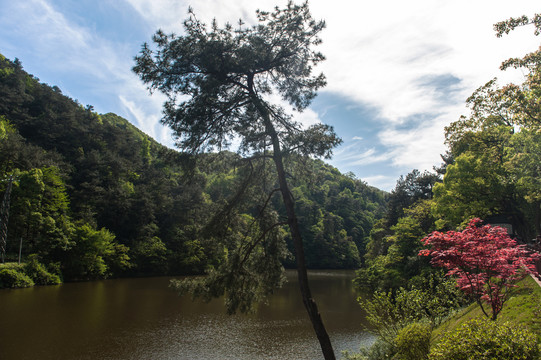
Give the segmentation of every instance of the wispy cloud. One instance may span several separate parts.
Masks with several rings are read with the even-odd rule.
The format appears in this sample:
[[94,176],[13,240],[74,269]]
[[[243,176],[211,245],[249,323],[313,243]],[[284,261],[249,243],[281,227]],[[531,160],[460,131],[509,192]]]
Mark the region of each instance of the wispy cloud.
[[119,95],[119,100],[131,116],[129,116],[134,124],[142,131],[156,139],[161,139],[166,145],[173,146],[173,142],[171,132],[168,128],[160,125],[160,112],[158,107],[155,111],[148,111],[151,106],[145,106],[130,99],[134,98],[133,96],[129,98],[123,95]]
[[354,166],[355,165],[365,165],[383,162],[387,161],[392,158],[393,154],[392,152],[383,153],[379,153],[374,147],[370,149],[357,155],[352,156],[348,157],[353,161],[348,161],[348,165]]
[[380,189],[385,189],[389,190],[393,188],[396,184],[396,180],[397,180],[394,176],[382,175],[377,175],[373,176],[366,176],[361,179],[370,185],[374,186]]
[[373,147],[367,148],[358,142],[348,142],[341,146],[334,152],[335,156],[334,163],[341,167],[345,166],[349,168],[359,166],[388,162],[394,157],[394,151],[387,151],[380,147]]

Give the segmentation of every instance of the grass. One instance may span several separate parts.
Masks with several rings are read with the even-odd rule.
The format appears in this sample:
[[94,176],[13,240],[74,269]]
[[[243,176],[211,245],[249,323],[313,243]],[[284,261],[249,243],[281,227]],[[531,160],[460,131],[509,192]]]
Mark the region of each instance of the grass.
[[[541,344],[541,287],[529,276],[517,283],[517,287],[512,290],[511,296],[505,304],[496,321],[501,323],[506,322],[520,325],[525,327],[537,335],[538,340]],[[462,310],[435,329],[432,334],[432,344],[437,343],[447,332],[452,331],[464,323],[473,318],[486,318],[477,304],[472,304]]]

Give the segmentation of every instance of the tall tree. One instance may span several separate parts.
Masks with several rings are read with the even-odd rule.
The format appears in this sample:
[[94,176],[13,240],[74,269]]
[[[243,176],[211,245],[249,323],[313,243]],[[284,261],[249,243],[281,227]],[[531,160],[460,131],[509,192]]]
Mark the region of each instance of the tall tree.
[[[296,110],[301,111],[308,106],[319,88],[326,84],[324,74],[312,75],[313,66],[324,60],[324,55],[312,49],[321,42],[319,35],[326,23],[312,19],[307,2],[299,6],[290,2],[285,9],[276,8],[273,12],[257,11],[258,26],[245,27],[241,20],[236,28],[229,24],[221,29],[214,20],[209,30],[190,10],[188,19],[184,21],[185,35],[167,35],[159,29],[153,37],[157,50],[152,50],[145,42],[139,55],[135,57],[136,64],[133,69],[148,86],[150,91],[158,90],[167,95],[162,122],[171,127],[176,135],[178,146],[185,151],[196,153],[225,147],[236,137],[241,139],[240,152],[256,157],[270,157],[273,161],[290,231],[294,244],[299,283],[304,303],[326,359],[336,359],[331,343],[309,287],[302,240],[292,195],[287,181],[284,157],[292,153],[329,157],[333,147],[340,143],[331,126],[319,124],[304,130],[281,105],[271,103],[270,94],[277,93]],[[274,225],[266,225],[258,239],[264,239]],[[266,151],[269,144],[271,148],[269,156]]]
[[[490,215],[503,215],[511,221],[516,233],[526,241],[541,232],[541,201],[539,186],[541,149],[538,144],[541,120],[541,48],[521,58],[512,58],[502,62],[501,69],[517,68],[523,70],[524,82],[499,86],[495,78],[475,91],[467,100],[467,104],[472,110],[470,115],[450,124],[445,130],[446,141],[455,164],[449,165],[442,184],[436,184],[434,191],[436,213],[441,216],[440,227],[452,227],[472,217],[486,217]],[[498,38],[520,26],[533,25],[535,35],[539,35],[541,28],[541,14],[536,14],[532,17],[511,18],[493,25]]]

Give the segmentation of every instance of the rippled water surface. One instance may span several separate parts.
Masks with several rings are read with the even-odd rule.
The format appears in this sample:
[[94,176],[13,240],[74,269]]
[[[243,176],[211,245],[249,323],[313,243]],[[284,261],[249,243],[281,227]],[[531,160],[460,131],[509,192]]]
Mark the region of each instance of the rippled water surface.
[[[0,290],[0,359],[135,359],[317,359],[321,358],[319,347],[301,300],[294,272],[288,272],[288,282],[253,314],[228,316],[225,312],[222,299],[218,299],[206,304],[179,296],[168,287],[170,278],[121,279],[14,290]],[[344,349],[356,350],[362,345],[372,341],[371,336],[362,332],[362,316],[351,282],[354,272],[334,271],[310,272],[310,284],[337,353]]]

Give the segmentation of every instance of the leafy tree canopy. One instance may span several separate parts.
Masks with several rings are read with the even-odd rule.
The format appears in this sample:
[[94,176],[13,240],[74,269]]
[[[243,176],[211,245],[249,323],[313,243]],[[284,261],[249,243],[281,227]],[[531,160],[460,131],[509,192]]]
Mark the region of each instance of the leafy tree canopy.
[[[448,166],[443,183],[435,187],[435,202],[441,228],[456,226],[472,217],[485,217],[489,215],[500,215],[508,217],[514,226],[516,234],[527,241],[541,232],[541,201],[539,197],[538,180],[541,176],[539,165],[540,154],[537,140],[541,127],[541,49],[519,58],[508,59],[502,63],[501,69],[520,68],[525,72],[524,82],[516,84],[512,83],[500,87],[495,78],[477,89],[467,101],[471,111],[469,116],[464,116],[445,129],[446,140],[455,163]],[[535,26],[535,35],[539,35],[540,15],[536,14],[531,18],[525,16],[504,21],[495,25],[497,36],[501,36],[520,26],[531,25]]]
[[[231,23],[220,29],[214,20],[209,30],[190,9],[190,17],[184,22],[185,36],[167,35],[160,29],[152,38],[158,50],[152,50],[148,44],[144,45],[133,69],[148,86],[150,90],[159,90],[170,98],[165,104],[163,122],[175,131],[180,148],[193,152],[214,149],[224,149],[235,136],[240,136],[242,151],[260,150],[268,145],[269,132],[278,132],[284,148],[306,154],[328,156],[332,148],[340,142],[330,127],[319,123],[303,131],[300,124],[293,121],[282,106],[270,103],[268,96],[275,92],[300,111],[308,106],[319,88],[325,85],[324,74],[312,75],[313,66],[324,60],[324,56],[311,48],[320,43],[319,33],[325,26],[324,21],[315,21],[311,16],[307,3],[300,5],[289,4],[285,9],[276,8],[274,12],[257,11],[258,26],[246,27],[241,21],[236,28]],[[264,122],[272,119],[272,124]]]

